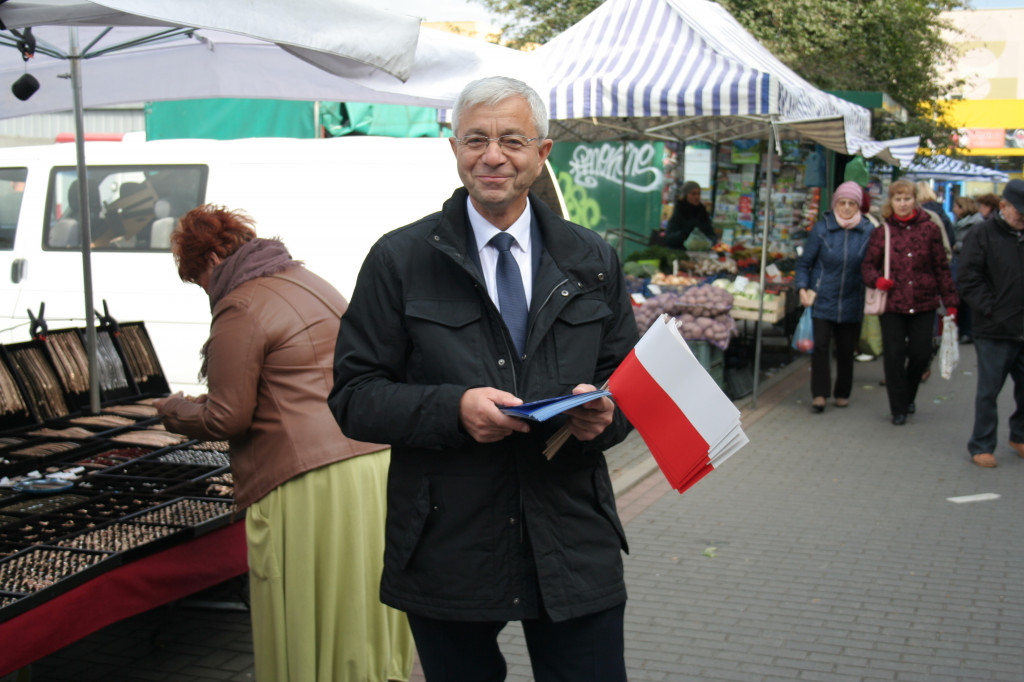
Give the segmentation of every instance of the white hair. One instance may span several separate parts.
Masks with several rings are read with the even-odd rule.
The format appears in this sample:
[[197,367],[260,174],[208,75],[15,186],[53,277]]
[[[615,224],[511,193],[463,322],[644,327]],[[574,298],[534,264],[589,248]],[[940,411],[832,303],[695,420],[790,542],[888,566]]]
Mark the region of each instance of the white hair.
[[547,109],[543,101],[535,90],[525,83],[513,78],[501,76],[494,76],[473,81],[466,85],[457,98],[452,114],[452,129],[457,134],[459,130],[459,122],[462,112],[479,104],[495,105],[511,97],[519,96],[525,99],[531,111],[534,125],[540,138],[546,138],[548,133],[548,118]]

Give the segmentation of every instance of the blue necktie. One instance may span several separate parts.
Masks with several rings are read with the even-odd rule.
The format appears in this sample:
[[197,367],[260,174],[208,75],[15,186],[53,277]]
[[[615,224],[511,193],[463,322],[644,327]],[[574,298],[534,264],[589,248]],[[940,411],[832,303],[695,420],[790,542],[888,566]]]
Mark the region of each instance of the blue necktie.
[[496,272],[496,280],[499,308],[504,321],[510,332],[520,357],[525,349],[527,332],[528,308],[520,270],[510,250],[515,240],[513,236],[503,232],[494,236],[489,243],[499,250]]

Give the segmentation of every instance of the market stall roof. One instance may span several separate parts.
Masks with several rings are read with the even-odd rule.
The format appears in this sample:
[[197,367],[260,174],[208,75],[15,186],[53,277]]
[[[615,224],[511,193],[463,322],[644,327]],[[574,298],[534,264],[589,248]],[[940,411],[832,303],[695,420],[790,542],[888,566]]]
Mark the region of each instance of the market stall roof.
[[1008,182],[1010,177],[1007,173],[957,159],[941,155],[935,155],[924,159],[917,163],[913,163],[905,173],[906,177],[914,179],[930,179],[952,181],[971,181],[969,180],[1000,182]]
[[819,90],[793,72],[752,37],[725,9],[710,0],[608,0],[585,18],[531,54],[547,66],[548,96],[553,138],[591,141],[645,137],[723,142],[738,138],[765,138],[772,126],[779,139],[807,138],[843,154],[869,153],[892,165],[908,165],[913,157],[870,138],[870,112],[865,108]]

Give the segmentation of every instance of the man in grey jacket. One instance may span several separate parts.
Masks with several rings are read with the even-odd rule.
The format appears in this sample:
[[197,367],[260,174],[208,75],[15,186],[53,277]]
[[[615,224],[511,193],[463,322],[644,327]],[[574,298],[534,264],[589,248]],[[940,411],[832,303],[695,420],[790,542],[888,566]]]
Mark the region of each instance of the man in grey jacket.
[[[590,390],[602,384],[632,349],[638,334],[617,255],[598,234],[562,219],[529,192],[551,148],[546,109],[536,93],[518,80],[496,77],[467,84],[454,107],[452,147],[463,184],[437,213],[383,236],[367,256],[343,322],[335,355],[335,383],[329,402],[345,434],[392,444],[382,601],[408,613],[426,678],[429,682],[504,680],[506,664],[497,644],[498,633],[510,619],[522,621],[536,681],[624,682],[623,617],[626,596],[621,553],[627,548],[602,450],[621,441],[631,427],[611,400],[602,397],[544,423],[527,422],[501,413],[500,406]],[[550,461],[544,454],[545,442],[564,424],[573,436]]]
[[994,453],[997,442],[998,419],[997,400],[1008,375],[1013,378],[1016,409],[1009,419],[1009,446],[1024,458],[1024,181],[1016,179],[1006,185],[1000,203],[999,213],[973,227],[965,237],[959,260],[958,285],[974,314],[973,325],[978,371],[974,427],[967,447],[972,460],[978,466],[990,468],[998,465]]

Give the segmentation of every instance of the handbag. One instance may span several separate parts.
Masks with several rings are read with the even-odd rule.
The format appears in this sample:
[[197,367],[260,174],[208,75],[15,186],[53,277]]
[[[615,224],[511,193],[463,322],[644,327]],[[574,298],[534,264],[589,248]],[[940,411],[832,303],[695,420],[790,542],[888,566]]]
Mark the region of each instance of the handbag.
[[[866,290],[864,312],[865,315],[879,315],[885,312],[888,291],[883,291],[876,288],[868,287]],[[887,224],[883,223],[883,227],[885,231],[884,265],[883,270],[885,279],[889,279],[890,271],[890,232]]]

